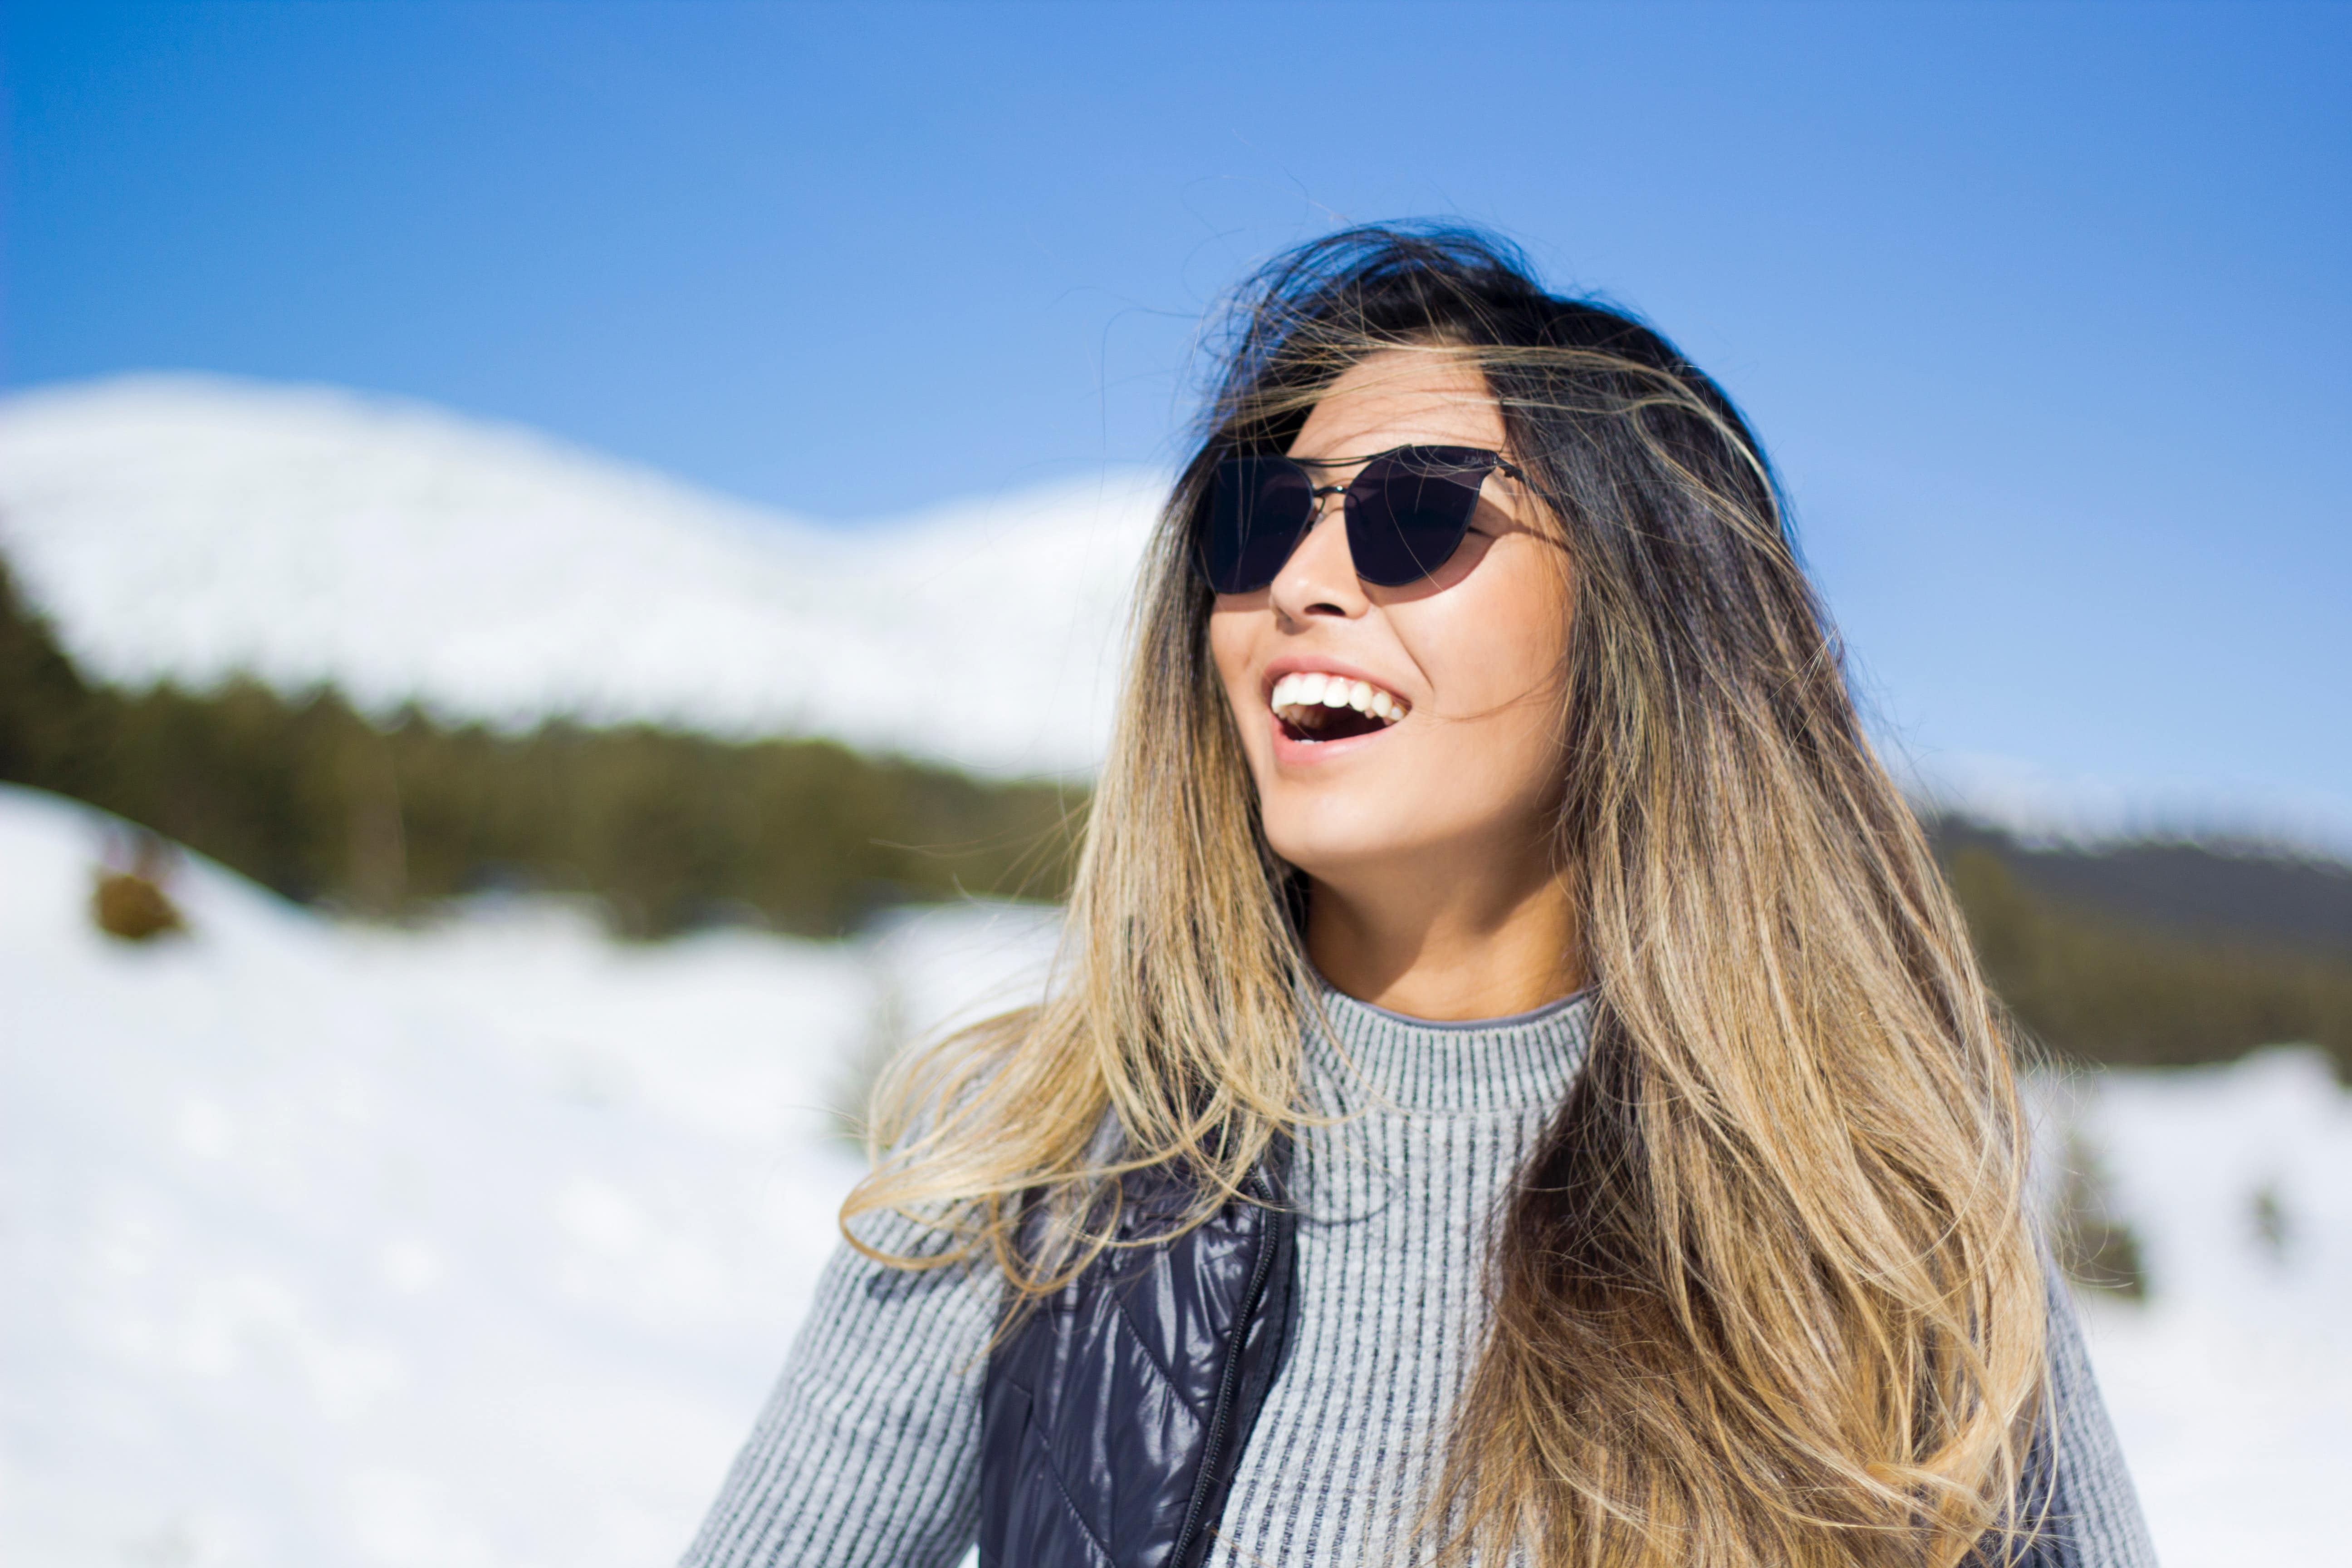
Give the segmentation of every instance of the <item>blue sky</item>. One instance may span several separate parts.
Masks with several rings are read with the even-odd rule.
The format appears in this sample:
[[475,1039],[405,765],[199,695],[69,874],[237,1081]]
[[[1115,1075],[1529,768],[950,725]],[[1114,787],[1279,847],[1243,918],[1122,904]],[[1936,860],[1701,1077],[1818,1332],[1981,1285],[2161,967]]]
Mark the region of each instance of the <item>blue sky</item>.
[[1485,222],[1523,243],[1555,284],[1604,293],[1663,326],[1747,405],[1791,481],[1802,535],[1886,733],[1925,761],[1985,752],[2166,798],[2306,803],[2352,837],[2352,5],[68,5],[14,3],[4,15],[8,148],[0,376],[18,386],[157,366],[352,384],[518,421],[744,496],[846,522],[1114,463],[1170,461],[1188,404],[1187,350],[1203,306],[1255,259],[1341,221],[1421,215]]

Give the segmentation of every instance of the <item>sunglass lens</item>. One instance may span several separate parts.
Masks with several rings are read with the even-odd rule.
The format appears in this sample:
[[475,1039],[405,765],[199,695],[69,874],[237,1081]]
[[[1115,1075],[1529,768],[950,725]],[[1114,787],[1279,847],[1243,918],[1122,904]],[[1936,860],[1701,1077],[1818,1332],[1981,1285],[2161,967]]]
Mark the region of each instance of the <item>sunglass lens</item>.
[[1366,582],[1384,586],[1402,586],[1426,578],[1451,558],[1462,542],[1493,457],[1474,448],[1411,447],[1370,462],[1349,487],[1347,498],[1349,544],[1357,574]]
[[1202,551],[1203,570],[1213,591],[1225,594],[1249,593],[1268,585],[1280,572],[1314,510],[1311,478],[1302,467],[1280,458],[1237,458],[1219,464]]

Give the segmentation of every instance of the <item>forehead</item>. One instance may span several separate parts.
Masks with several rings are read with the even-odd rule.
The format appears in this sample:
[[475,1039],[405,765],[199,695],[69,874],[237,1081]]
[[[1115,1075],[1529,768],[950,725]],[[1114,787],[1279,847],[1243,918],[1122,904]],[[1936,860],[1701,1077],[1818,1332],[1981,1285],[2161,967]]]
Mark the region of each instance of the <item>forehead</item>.
[[1366,455],[1406,444],[1460,445],[1498,449],[1505,444],[1502,416],[1477,366],[1462,352],[1433,348],[1381,351],[1360,361],[1339,378],[1313,408],[1288,452],[1296,458],[1338,458]]

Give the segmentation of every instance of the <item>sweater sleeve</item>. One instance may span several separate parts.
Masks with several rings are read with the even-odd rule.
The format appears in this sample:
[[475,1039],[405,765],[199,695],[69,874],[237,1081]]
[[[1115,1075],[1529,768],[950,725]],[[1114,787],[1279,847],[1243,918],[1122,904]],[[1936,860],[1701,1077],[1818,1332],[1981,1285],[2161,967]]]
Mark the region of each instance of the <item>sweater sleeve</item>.
[[2031,1561],[2055,1568],[2156,1568],[2157,1557],[2124,1459],[2089,1363],[2076,1310],[2062,1273],[2053,1267],[2049,1269],[2050,1413],[2045,1431],[2050,1455],[2044,1534]]
[[[981,1384],[998,1300],[992,1273],[950,1268],[915,1274],[876,1265],[843,1242],[830,1260],[775,1387],[683,1563],[683,1568],[948,1568],[977,1536]],[[880,1249],[912,1253],[926,1243],[924,1233],[901,1216],[886,1213],[856,1221],[861,1237]]]

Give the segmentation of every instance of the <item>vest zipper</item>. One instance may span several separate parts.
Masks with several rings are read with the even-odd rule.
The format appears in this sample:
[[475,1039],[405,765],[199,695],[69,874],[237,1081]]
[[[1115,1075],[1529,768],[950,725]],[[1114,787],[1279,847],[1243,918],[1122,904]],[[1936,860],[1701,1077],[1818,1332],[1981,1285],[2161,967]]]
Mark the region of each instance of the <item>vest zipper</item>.
[[1171,1557],[1171,1568],[1186,1568],[1189,1548],[1202,1522],[1202,1516],[1232,1415],[1244,1348],[1265,1289],[1276,1247],[1273,1227],[1279,1220],[1270,1206],[1264,1210],[1265,1226],[1241,1309],[1229,1342],[1203,1455],[1182,1527]]

